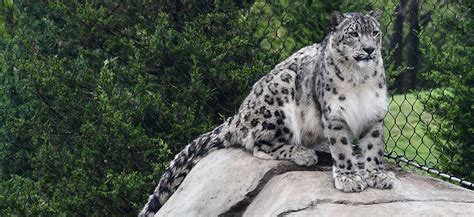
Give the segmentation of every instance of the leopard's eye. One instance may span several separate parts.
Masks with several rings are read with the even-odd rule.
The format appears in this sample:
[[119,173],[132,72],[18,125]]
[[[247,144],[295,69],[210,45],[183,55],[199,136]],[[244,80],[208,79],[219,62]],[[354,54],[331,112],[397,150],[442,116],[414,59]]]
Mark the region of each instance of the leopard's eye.
[[379,33],[379,31],[373,31],[372,34],[373,36],[377,36]]
[[358,37],[358,33],[356,32],[350,32],[349,35],[351,35],[353,37]]

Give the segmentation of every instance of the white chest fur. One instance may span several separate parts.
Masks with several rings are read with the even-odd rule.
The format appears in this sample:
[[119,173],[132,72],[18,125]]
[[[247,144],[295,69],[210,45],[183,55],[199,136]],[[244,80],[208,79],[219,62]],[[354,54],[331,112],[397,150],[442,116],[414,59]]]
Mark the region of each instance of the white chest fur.
[[[355,136],[360,135],[364,129],[370,122],[384,117],[384,116],[387,111],[387,102],[386,91],[377,87],[377,82],[369,80],[366,84],[355,86],[351,85],[339,86],[339,94],[331,97],[328,103],[331,107],[331,115],[342,115]],[[340,96],[343,95],[345,99],[341,101]]]

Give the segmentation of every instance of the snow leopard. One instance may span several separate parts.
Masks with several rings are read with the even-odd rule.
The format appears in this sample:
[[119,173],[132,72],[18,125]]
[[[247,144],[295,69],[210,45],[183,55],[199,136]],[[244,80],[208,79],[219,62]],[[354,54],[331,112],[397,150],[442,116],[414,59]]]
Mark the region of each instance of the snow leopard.
[[359,192],[369,187],[381,189],[392,188],[395,177],[393,173],[384,170],[384,158],[383,122],[387,109],[387,96],[386,77],[381,52],[382,38],[379,10],[366,13],[347,13],[333,12],[330,17],[330,32],[321,43],[314,44],[301,49],[282,62],[253,85],[251,92],[242,103],[237,114],[227,119],[224,123],[213,130],[198,137],[177,154],[161,178],[158,185],[138,216],[153,216],[175,191],[194,165],[211,151],[224,148],[239,147],[248,151],[258,158],[273,160],[289,160],[299,165],[308,166],[316,164],[318,160],[314,147],[320,145],[329,146],[333,164],[332,171],[335,188],[343,192]]

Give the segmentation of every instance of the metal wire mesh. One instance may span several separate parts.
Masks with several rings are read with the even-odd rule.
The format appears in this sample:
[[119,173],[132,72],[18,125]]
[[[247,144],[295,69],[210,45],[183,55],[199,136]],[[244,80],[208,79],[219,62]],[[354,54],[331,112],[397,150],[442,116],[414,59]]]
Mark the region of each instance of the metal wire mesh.
[[[441,70],[428,61],[434,59],[422,55],[439,56],[445,40],[439,35],[445,35],[446,28],[453,24],[448,22],[444,23],[443,19],[456,19],[460,21],[470,22],[467,14],[453,14],[461,7],[470,7],[465,2],[433,1],[373,1],[369,3],[342,2],[341,8],[347,11],[356,10],[370,10],[375,8],[383,10],[381,22],[384,35],[384,61],[386,66],[390,93],[390,109],[385,120],[386,156],[408,165],[448,179],[467,187],[473,188],[472,182],[456,175],[442,172],[439,159],[442,154],[435,144],[441,145],[457,146],[458,141],[454,138],[445,135],[441,140],[441,132],[434,130],[437,126],[442,126],[446,119],[435,112],[437,108],[426,108],[425,104],[429,101],[435,92],[444,94],[446,89],[453,88],[438,84],[424,77],[431,71]],[[309,15],[310,11],[301,8],[319,7],[311,1],[257,1],[251,10],[258,11],[260,25],[266,25],[265,32],[256,35],[261,37],[261,45],[271,52],[281,54],[277,59],[282,59],[298,48],[315,41],[320,41],[323,34],[313,34],[300,30],[305,28],[320,30],[322,26],[318,23],[325,20],[321,17],[311,20],[314,16]],[[291,18],[293,7],[301,7],[296,14],[303,20]],[[426,52],[427,47],[436,44],[437,49]],[[471,106],[468,101],[459,106],[467,108]],[[469,123],[464,120],[455,119],[468,127]],[[447,158],[457,158],[456,154],[452,154]],[[466,49],[469,43],[459,45]],[[471,139],[466,141],[472,141],[472,134],[468,134]],[[444,61],[460,61],[454,59]]]
[[[401,1],[373,1],[367,4],[347,3],[341,8],[352,8],[362,10],[370,10],[376,8],[383,10],[383,16],[381,22],[384,35],[384,61],[386,66],[390,93],[390,108],[385,120],[386,156],[394,160],[398,163],[402,162],[408,165],[453,181],[467,187],[473,188],[472,182],[461,177],[442,172],[439,159],[442,154],[435,144],[456,146],[458,141],[448,136],[440,140],[441,132],[432,130],[445,121],[445,117],[433,113],[433,109],[425,108],[425,103],[431,99],[433,92],[453,88],[435,84],[425,77],[427,71],[439,69],[427,62],[432,58],[423,57],[422,50],[434,44],[438,44],[439,50],[424,55],[438,56],[442,45],[445,41],[439,37],[444,27],[443,20],[449,17],[462,21],[468,19],[465,14],[452,15],[463,2],[429,1]],[[290,36],[294,32],[300,33],[297,28],[301,27],[290,20],[283,25],[276,25],[267,33],[262,41],[263,46],[269,46],[268,50],[274,50],[278,53],[283,53],[282,57],[288,55],[288,50],[294,50],[294,47],[299,47],[307,42],[303,39]],[[309,1],[297,1],[289,3],[282,1],[266,1],[261,7],[277,8],[281,10],[272,10],[260,18],[267,20],[269,24],[275,16],[284,19],[291,7],[300,7]],[[313,29],[320,27],[306,18],[307,14],[303,10],[299,12]],[[274,42],[266,45],[268,39],[274,37]],[[469,123],[462,120],[456,119],[467,127]],[[283,29],[291,33],[285,34],[279,34]],[[298,42],[289,44],[289,38]],[[468,102],[459,106],[470,107]],[[451,160],[457,155],[450,155]],[[273,49],[274,45],[280,49]],[[467,43],[460,46],[469,46]],[[452,59],[448,61],[458,61]],[[472,138],[472,133],[468,137]]]

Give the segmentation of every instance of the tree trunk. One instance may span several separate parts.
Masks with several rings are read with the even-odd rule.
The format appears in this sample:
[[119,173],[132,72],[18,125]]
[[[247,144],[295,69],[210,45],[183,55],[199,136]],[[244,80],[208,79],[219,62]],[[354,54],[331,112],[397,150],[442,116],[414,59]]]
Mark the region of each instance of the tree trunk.
[[417,78],[416,74],[418,69],[420,56],[419,46],[419,42],[418,33],[420,32],[419,19],[419,4],[420,0],[412,0],[409,7],[409,23],[410,31],[408,35],[407,54],[407,64],[408,68],[407,72],[403,75],[402,80],[402,86],[401,91],[405,92],[416,87],[417,82]]
[[395,12],[394,29],[394,31],[392,35],[391,46],[392,51],[393,49],[393,63],[394,69],[396,69],[402,64],[403,42],[403,26],[405,15],[405,11],[404,13],[406,2],[406,0],[400,0]]

